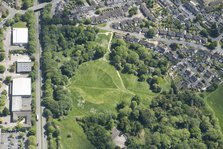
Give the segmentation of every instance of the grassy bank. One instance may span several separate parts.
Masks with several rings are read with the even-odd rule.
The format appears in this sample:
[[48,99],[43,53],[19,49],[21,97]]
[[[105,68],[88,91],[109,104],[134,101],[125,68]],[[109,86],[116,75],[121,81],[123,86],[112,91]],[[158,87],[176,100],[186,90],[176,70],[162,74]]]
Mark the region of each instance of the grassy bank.
[[207,95],[207,97],[205,99],[208,104],[213,110],[214,111],[216,116],[219,120],[219,122],[221,127],[222,133],[223,131],[223,113],[222,115],[223,111],[223,85],[219,86],[219,88],[213,92]]

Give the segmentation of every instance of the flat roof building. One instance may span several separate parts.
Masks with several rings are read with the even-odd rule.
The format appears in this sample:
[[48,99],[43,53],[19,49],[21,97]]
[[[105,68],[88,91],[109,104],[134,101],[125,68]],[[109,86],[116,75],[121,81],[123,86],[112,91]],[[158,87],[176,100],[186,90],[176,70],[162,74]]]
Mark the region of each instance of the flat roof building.
[[12,44],[14,45],[23,44],[27,44],[28,42],[28,28],[13,28],[13,34],[12,41],[13,39]]
[[13,78],[12,87],[12,96],[31,96],[31,78],[15,78],[14,80]]
[[31,125],[31,104],[32,100],[31,83],[31,78],[17,78],[13,79],[11,87],[11,105],[12,117],[12,121],[17,122],[20,117],[25,118],[25,126],[30,127]]
[[19,59],[21,60],[17,60],[17,62],[16,69],[17,73],[25,73],[33,71],[32,70],[32,64],[31,60]]

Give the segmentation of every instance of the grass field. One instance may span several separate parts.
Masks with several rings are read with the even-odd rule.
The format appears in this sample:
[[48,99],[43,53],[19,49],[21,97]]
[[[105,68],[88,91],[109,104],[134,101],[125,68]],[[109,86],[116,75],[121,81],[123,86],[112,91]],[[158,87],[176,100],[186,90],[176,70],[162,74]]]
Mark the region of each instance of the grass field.
[[208,95],[207,96],[205,99],[208,104],[212,109],[214,111],[216,116],[219,120],[219,122],[221,127],[222,133],[223,131],[223,113],[222,115],[223,111],[223,85],[220,85],[218,89]]
[[104,46],[102,47],[107,48],[109,43],[110,37],[111,39],[111,34],[107,32],[102,32],[97,35],[95,43],[96,43],[100,46]]
[[26,22],[23,22],[22,21],[15,23],[13,26],[13,28],[26,28]]
[[[97,110],[98,109],[105,110],[110,109],[114,109],[117,103],[126,98],[128,99],[133,96],[137,93],[133,90],[141,90],[143,93],[149,95],[150,92],[148,86],[146,82],[141,83],[136,80],[137,78],[133,76],[129,75],[122,75],[124,74],[119,75],[119,72],[116,71],[114,67],[106,62],[102,61],[93,61],[95,62],[90,62],[82,64],[80,68],[78,70],[76,74],[71,81],[72,82],[69,88],[72,92],[75,92],[75,95],[79,93],[79,98],[83,99],[86,103],[89,103],[95,105]],[[133,88],[129,90],[127,82],[131,82],[131,86]]]
[[[78,70],[75,76],[71,79],[71,83],[68,87],[72,94],[74,107],[67,117],[64,118],[60,121],[56,121],[56,122],[60,129],[61,135],[62,141],[61,139],[62,144],[61,148],[65,149],[69,148],[76,149],[88,149],[92,148],[94,147],[90,144],[81,128],[75,120],[75,117],[81,117],[100,112],[115,112],[116,104],[123,100],[130,101],[131,97],[138,93],[138,95],[142,97],[146,97],[143,102],[150,102],[152,97],[156,95],[150,91],[148,86],[146,82],[138,82],[136,77],[132,75],[123,74],[119,74],[113,66],[102,60],[97,60],[99,61],[88,62],[81,65]],[[72,138],[67,138],[67,134],[71,134]]]

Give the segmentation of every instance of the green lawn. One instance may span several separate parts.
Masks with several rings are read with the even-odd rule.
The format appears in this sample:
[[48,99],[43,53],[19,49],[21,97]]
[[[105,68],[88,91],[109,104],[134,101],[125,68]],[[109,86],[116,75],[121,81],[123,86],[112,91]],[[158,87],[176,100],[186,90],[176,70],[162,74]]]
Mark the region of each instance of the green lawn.
[[222,133],[223,131],[223,85],[221,85],[217,90],[213,92],[208,95],[207,96],[205,99],[208,104],[212,109],[214,111],[216,116],[219,120],[219,122],[221,127]]
[[96,25],[100,27],[104,27],[108,24],[104,23],[102,24],[101,24]]
[[22,21],[15,23],[13,26],[13,28],[26,28],[27,26],[26,27],[26,22],[23,22]]
[[[75,149],[89,149],[94,147],[89,143],[82,129],[75,120],[75,117],[81,117],[100,112],[115,112],[116,104],[123,100],[130,101],[131,97],[135,95],[135,93],[142,97],[150,97],[142,102],[150,102],[150,99],[156,95],[150,91],[148,86],[146,82],[141,83],[137,81],[136,77],[132,75],[120,74],[116,71],[114,67],[106,62],[101,60],[99,61],[88,62],[81,65],[77,71],[75,76],[71,79],[71,83],[68,87],[73,95],[73,110],[69,114],[69,115],[60,121],[56,120],[56,122],[60,129],[62,139],[61,148],[66,149],[70,148]],[[69,134],[71,134],[71,138],[66,137]]]
[[[63,149],[93,149],[94,147],[88,140],[81,127],[74,119],[75,119],[74,115],[71,115],[70,113],[70,115],[60,121],[57,121],[57,123],[60,129],[61,143],[62,141],[60,148]],[[69,139],[67,136],[68,134],[72,136]]]
[[95,42],[96,43],[100,46],[102,46],[107,49],[108,48],[108,44],[111,37],[111,33],[109,33],[105,32],[107,33],[103,33],[97,34],[97,36]]

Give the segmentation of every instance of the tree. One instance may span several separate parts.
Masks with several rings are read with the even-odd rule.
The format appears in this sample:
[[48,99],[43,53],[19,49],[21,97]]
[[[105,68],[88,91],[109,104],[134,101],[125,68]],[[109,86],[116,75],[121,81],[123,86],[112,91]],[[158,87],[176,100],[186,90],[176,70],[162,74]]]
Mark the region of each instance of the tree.
[[48,109],[45,108],[44,111],[43,115],[44,113],[44,117],[48,118],[53,116],[52,112]]
[[76,70],[78,65],[78,62],[77,62],[73,60],[70,61],[64,64],[61,68],[62,74],[67,76],[68,77],[72,77]]
[[176,86],[174,81],[172,79],[171,83],[171,87],[173,90],[173,92],[174,94],[178,94],[178,90],[177,86]]
[[171,50],[175,51],[179,49],[179,45],[176,43],[171,43],[169,47],[171,48]]
[[87,18],[89,19],[85,19],[84,22],[84,24],[87,25],[91,24],[91,19]]
[[0,62],[2,62],[5,58],[5,53],[0,53]]
[[147,1],[147,5],[150,9],[151,8],[154,6],[154,0],[147,0],[146,3]]
[[36,144],[36,137],[34,136],[29,136],[28,139],[28,145],[30,146],[31,145],[36,146],[37,142]]
[[4,73],[5,71],[5,67],[2,65],[0,65],[0,73]]
[[218,27],[216,23],[214,23],[211,27],[211,28],[209,32],[211,33],[209,33],[211,37],[215,38],[219,36],[220,32],[219,34],[219,30]]
[[129,13],[128,11],[130,17],[132,17],[132,16],[137,14],[138,12],[138,8],[136,7],[131,7],[133,8],[129,9]]
[[52,126],[48,126],[47,128],[47,132],[52,134],[55,130],[56,129]]
[[208,43],[205,45],[208,49],[213,50],[216,48],[218,43],[216,42],[218,41],[212,41],[214,42],[210,41],[212,42]]
[[203,18],[201,14],[198,14],[194,20],[193,20],[195,23],[200,22],[204,19]]
[[59,136],[60,134],[60,133],[59,129],[56,129],[53,133],[53,137],[55,137],[55,138]]
[[3,110],[2,115],[3,113],[3,117],[4,116],[10,115],[10,112],[8,108],[6,106]]
[[96,48],[95,56],[94,54],[95,59],[97,59],[103,57],[107,50],[107,49],[100,46],[96,46],[95,50]]
[[111,140],[110,134],[109,136],[108,134],[104,127],[100,126],[101,125],[91,124],[91,123],[87,125],[86,124],[84,128],[85,132],[86,133],[88,138],[94,146],[95,146],[99,149],[110,148],[114,148],[114,146]]
[[146,35],[147,35],[148,38],[153,38],[155,35],[156,34],[154,29],[153,28],[149,28],[149,29]]
[[7,85],[8,84],[11,82],[11,76],[7,76],[5,80]]
[[208,38],[209,33],[208,32],[206,29],[202,29],[204,30],[201,30],[200,35],[202,35],[204,37]]
[[6,18],[7,17],[9,13],[8,8],[7,10],[3,12],[2,17],[2,18]]
[[207,87],[207,92],[212,92],[218,88],[218,84],[214,83],[212,84],[211,85]]
[[32,6],[34,1],[32,0],[23,0],[23,4],[22,8],[25,9],[26,9]]
[[95,14],[99,14],[97,15],[101,14],[101,10],[99,9],[98,8],[95,12]]

